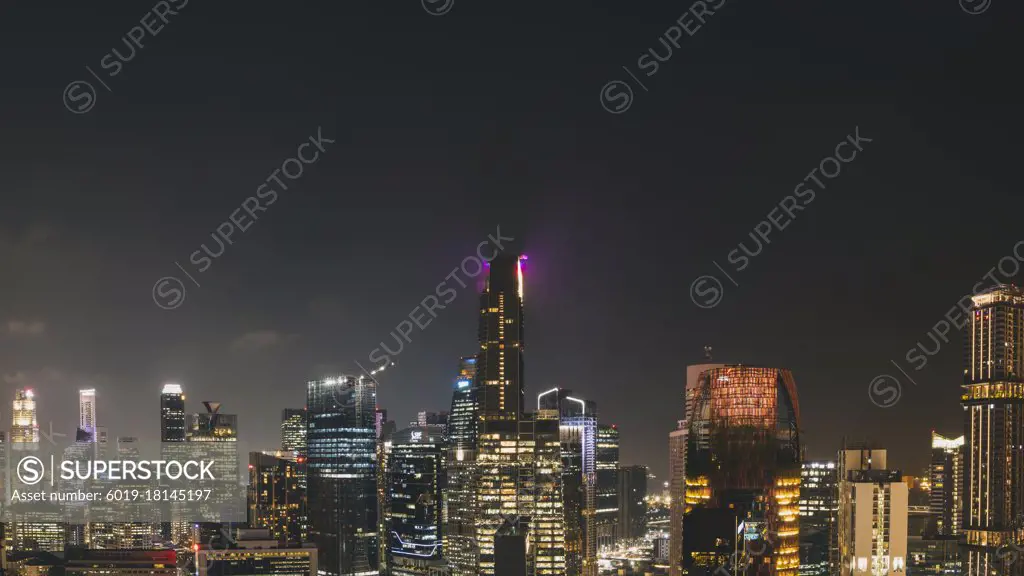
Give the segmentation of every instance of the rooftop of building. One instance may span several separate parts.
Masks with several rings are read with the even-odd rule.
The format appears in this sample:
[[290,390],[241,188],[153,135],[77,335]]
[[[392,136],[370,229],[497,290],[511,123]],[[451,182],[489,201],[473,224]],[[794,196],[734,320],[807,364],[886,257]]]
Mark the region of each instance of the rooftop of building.
[[996,284],[973,295],[972,299],[975,305],[979,307],[985,306],[1001,302],[1005,302],[1013,304],[1024,305],[1024,290],[1013,284]]
[[900,470],[878,469],[872,469],[870,470],[852,470],[848,471],[847,476],[848,480],[855,483],[889,483],[902,482],[902,476]]
[[445,426],[440,424],[427,424],[421,425],[417,424],[393,433],[390,438],[393,446],[397,445],[420,444],[438,444],[443,442],[445,431]]

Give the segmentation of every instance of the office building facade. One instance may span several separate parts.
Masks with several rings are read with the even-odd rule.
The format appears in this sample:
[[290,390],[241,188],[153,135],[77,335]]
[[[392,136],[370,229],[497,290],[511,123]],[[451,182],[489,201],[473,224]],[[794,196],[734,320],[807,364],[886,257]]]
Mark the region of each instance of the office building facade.
[[669,492],[670,496],[669,513],[669,537],[667,557],[669,564],[669,576],[682,576],[684,567],[683,556],[683,533],[684,515],[686,511],[686,480],[687,428],[686,420],[680,420],[677,424],[677,429],[670,432],[669,437]]
[[[160,397],[160,443],[161,458],[165,460],[186,459],[190,457],[187,441],[187,418],[185,410],[185,395],[181,384],[167,383],[162,386]],[[165,517],[161,519],[161,532],[163,537],[180,546],[195,542],[196,538],[186,513],[177,505],[173,511],[168,510]]]
[[400,430],[391,436],[387,465],[386,481],[388,500],[386,508],[385,537],[388,543],[386,565],[391,576],[427,576],[439,567],[444,566],[442,550],[442,495],[445,488],[445,471],[447,455],[443,425],[428,424]]
[[634,540],[644,537],[646,531],[646,514],[647,480],[648,470],[646,466],[629,466],[619,468],[619,517],[618,522],[619,538]]
[[618,530],[619,504],[618,494],[619,444],[620,433],[616,425],[598,425],[596,448],[596,472],[594,530],[598,549],[614,546]]
[[307,472],[310,537],[320,551],[319,566],[322,573],[328,576],[377,574],[379,570],[376,425],[376,383],[371,379],[360,376],[343,376],[307,382]]
[[478,552],[475,540],[476,526],[476,492],[475,473],[478,411],[474,385],[478,360],[473,355],[460,358],[458,373],[455,379],[447,428],[448,441],[447,448],[447,487],[444,493],[443,520],[443,552],[454,574],[465,575],[475,574]]
[[238,415],[221,413],[221,402],[203,401],[205,412],[191,414],[188,419],[187,440],[191,447],[196,448],[203,458],[214,460],[210,468],[215,480],[209,481],[213,492],[208,501],[200,504],[203,518],[225,521],[238,521],[246,517],[245,503],[238,495],[239,488],[242,484],[239,471],[238,436]]
[[391,438],[396,431],[396,423],[387,419],[387,410],[378,408],[375,413],[376,448],[377,460],[376,464],[377,518],[379,539],[377,537],[379,569],[381,574],[388,574],[388,549],[389,545],[388,536],[388,529],[391,501],[388,480],[389,461],[391,450]]
[[836,461],[813,461],[802,463],[799,507],[800,523],[800,576],[831,576],[836,572],[838,548],[837,540],[838,502],[838,467]]
[[[282,546],[264,529],[239,529],[232,531],[221,528],[220,534],[198,547],[195,553],[195,576],[316,576],[322,573],[319,566],[319,552],[315,546]],[[212,540],[217,545],[209,545]]]
[[96,412],[96,389],[84,389],[79,391],[79,429],[85,432],[89,436],[89,441],[93,442],[97,441],[96,433],[97,429]]
[[907,573],[908,537],[908,488],[899,471],[887,468],[887,454],[885,450],[867,446],[847,447],[840,451],[838,462],[839,489],[838,532],[838,563],[840,576],[899,576]]
[[557,418],[559,423],[560,456],[562,464],[562,483],[565,547],[565,568],[567,576],[594,576],[597,572],[597,541],[594,523],[596,508],[596,480],[597,412],[594,402],[575,397],[569,389],[553,388],[538,395],[537,410],[538,419],[546,420]]
[[24,388],[16,390],[12,408],[12,420],[10,440],[13,449],[20,450],[37,450],[40,437],[36,411],[35,393],[32,389]]
[[683,398],[683,419],[677,421],[677,427],[669,433],[669,491],[670,497],[669,520],[669,537],[667,554],[670,576],[680,576],[683,572],[683,533],[684,515],[686,511],[686,472],[687,442],[689,435],[689,424],[692,420],[702,373],[711,369],[724,368],[725,364],[704,363],[687,366],[685,388]]
[[797,576],[799,565],[799,498],[801,451],[800,436],[800,414],[795,382],[791,373],[784,369],[736,365],[702,371],[693,395],[692,418],[687,424],[686,486],[683,526],[683,567],[691,574],[707,574],[727,566],[738,547],[748,559],[748,574]]
[[[479,348],[474,384],[474,392],[478,415],[474,472],[476,567],[474,574],[490,576],[518,563],[509,558],[498,563],[499,551],[519,551],[518,541],[527,541],[528,557],[524,559],[532,574],[563,574],[565,562],[558,418],[542,418],[525,411],[525,386],[523,378],[525,344],[523,301],[525,256],[501,254],[490,261],[484,290],[480,296],[478,335]],[[461,575],[467,566],[457,566],[453,569]]]
[[298,455],[304,455],[306,447],[306,409],[302,408],[298,409],[287,408],[282,411],[281,432],[281,449],[285,451],[293,452]]
[[999,285],[973,296],[965,329],[965,364],[962,403],[964,411],[963,504],[962,519],[965,571],[968,576],[984,576],[1023,573],[1022,562],[1011,561],[1015,555],[1002,553],[999,547],[1021,547],[1024,541],[1019,519],[1024,516],[1024,453],[1019,448],[1024,442],[1024,292],[1015,286]]
[[507,519],[513,519],[515,525],[509,530],[502,530],[501,537],[513,537],[528,534],[533,485],[529,483],[530,447],[525,444],[524,423],[524,383],[522,378],[524,363],[524,315],[520,289],[522,281],[519,263],[506,257],[491,262],[485,288],[481,294],[478,333],[479,350],[474,384],[478,413],[475,477],[475,540],[478,552],[475,574],[490,576],[496,574],[496,540]]
[[929,472],[930,487],[929,494],[929,506],[933,523],[929,528],[929,535],[940,536],[957,536],[961,533],[962,511],[963,454],[965,437],[948,438],[932,431],[932,454]]
[[161,442],[186,442],[186,427],[185,396],[181,386],[177,384],[164,384],[161,394],[161,413],[160,417],[161,427]]
[[275,455],[258,452],[250,452],[248,465],[249,479],[247,501],[247,525],[252,528],[259,528],[268,530],[270,538],[278,542],[283,546],[300,544],[307,539],[306,518],[306,498],[305,491],[300,483],[299,465],[292,451],[282,451]]

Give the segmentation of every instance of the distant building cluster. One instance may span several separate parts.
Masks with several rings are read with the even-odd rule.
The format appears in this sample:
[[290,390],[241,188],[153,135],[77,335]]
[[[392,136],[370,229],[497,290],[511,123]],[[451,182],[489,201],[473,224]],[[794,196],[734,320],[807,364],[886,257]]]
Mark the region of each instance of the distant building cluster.
[[[1024,292],[1004,285],[975,296],[965,332],[967,357],[961,401],[964,417],[963,435],[931,434],[929,469],[920,476],[905,475],[891,464],[887,449],[873,441],[844,441],[832,459],[806,460],[797,382],[787,368],[711,362],[690,365],[680,386],[678,420],[668,435],[668,477],[657,486],[645,465],[621,465],[619,428],[603,420],[596,402],[559,385],[527,397],[524,373],[524,256],[502,255],[491,261],[479,305],[477,352],[459,359],[446,412],[421,411],[407,426],[398,426],[378,404],[376,372],[307,381],[305,407],[281,411],[280,445],[238,459],[239,417],[222,411],[220,402],[203,402],[201,411],[188,412],[182,385],[166,384],[158,395],[161,458],[174,460],[200,444],[213,458],[216,477],[245,498],[245,510],[232,510],[235,501],[221,494],[202,505],[236,519],[219,522],[186,522],[176,510],[129,503],[27,508],[7,497],[27,483],[18,475],[21,459],[48,451],[37,420],[37,393],[28,388],[15,390],[9,432],[0,434],[4,501],[2,572],[23,575],[370,576],[581,576],[649,574],[676,576],[906,576],[913,574],[980,576],[1024,575],[1019,551],[1024,542]],[[111,444],[98,416],[97,389],[79,390],[79,422],[60,458],[75,461],[142,458],[137,437],[120,436]],[[97,521],[105,506],[118,506],[121,522]]]

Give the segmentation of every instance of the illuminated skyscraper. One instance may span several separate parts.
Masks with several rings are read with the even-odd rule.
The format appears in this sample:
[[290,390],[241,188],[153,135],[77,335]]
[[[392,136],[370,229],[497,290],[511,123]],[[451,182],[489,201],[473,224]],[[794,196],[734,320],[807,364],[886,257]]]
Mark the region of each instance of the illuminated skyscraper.
[[473,385],[477,366],[476,357],[461,357],[458,374],[454,383],[451,409],[448,419],[447,487],[444,493],[443,544],[444,556],[451,566],[455,575],[475,575],[477,556],[477,547],[475,542],[476,524],[474,468],[476,459],[476,430],[478,414]]
[[319,570],[326,576],[378,574],[378,534],[376,406],[376,382],[362,376],[342,376],[307,382],[307,472],[310,537],[320,551]]
[[[85,542],[84,525],[88,519],[87,510],[87,502],[79,501],[70,501],[62,504],[62,513],[66,529],[66,545],[70,547],[83,546]],[[82,465],[95,457],[95,445],[88,434],[79,429],[80,435],[79,439],[71,445],[65,446],[59,453],[63,462],[74,462],[76,467]],[[88,480],[75,477],[67,479],[62,476],[55,480],[56,488],[59,492],[68,493],[85,492],[100,484]]]
[[684,419],[688,422],[692,420],[697,398],[697,394],[701,380],[701,374],[709,370],[726,367],[722,364],[704,363],[706,364],[695,364],[687,366],[687,376],[684,400],[685,404],[684,408],[685,412]]
[[474,567],[454,566],[456,574],[495,575],[496,557],[496,533],[506,522],[506,517],[514,519],[513,531],[517,531],[532,502],[531,486],[523,486],[522,478],[531,476],[523,469],[527,465],[520,450],[527,447],[520,444],[522,437],[520,426],[524,394],[522,378],[524,343],[521,261],[506,256],[491,262],[486,286],[480,297],[480,311],[478,331],[479,346],[473,394],[478,412],[474,473],[475,509],[473,516],[474,532],[472,536],[476,558]]
[[901,479],[900,471],[886,468],[886,450],[866,447],[847,447],[840,451],[838,466],[839,487],[838,526],[838,565],[840,576],[898,576],[907,574],[908,512],[908,487]]
[[203,401],[205,412],[190,414],[187,441],[194,448],[198,448],[203,458],[213,460],[210,471],[215,479],[212,483],[215,487],[209,501],[209,509],[213,511],[208,517],[218,517],[227,521],[245,518],[244,500],[238,497],[238,489],[242,484],[239,471],[238,436],[238,415],[221,413],[221,402]]
[[378,550],[379,568],[381,574],[389,574],[388,567],[389,558],[388,525],[390,518],[391,495],[387,475],[389,467],[391,448],[391,439],[397,430],[397,422],[387,419],[387,409],[377,408],[375,412],[376,448],[377,459],[376,466],[376,480],[378,513],[377,518],[379,539],[378,537]]
[[[43,551],[58,552],[64,550],[66,536],[63,510],[58,504],[51,502],[34,503],[28,506],[18,501],[5,504],[6,537],[9,549],[17,551]],[[38,490],[38,486],[29,485],[22,481],[20,472],[16,469],[19,462],[26,456],[25,452],[35,452],[40,450],[40,435],[37,421],[35,395],[32,389],[16,389],[13,405],[9,462],[11,469],[6,480],[11,495],[15,491],[24,492]]]
[[[299,486],[304,498],[307,489],[306,458],[307,444],[306,440],[307,428],[307,412],[305,408],[297,409],[286,408],[282,411],[281,434],[281,450],[292,453],[292,458],[295,462],[295,472],[298,477]],[[305,531],[302,537],[305,538]]]
[[388,554],[389,544],[388,538],[391,507],[390,487],[388,483],[388,472],[390,463],[391,443],[391,437],[396,430],[383,431],[392,427],[387,425],[396,423],[386,420],[386,410],[377,409],[375,414],[377,435],[376,454],[377,521],[379,538],[377,539],[379,572],[383,575],[389,574],[388,563],[390,559]]
[[669,463],[670,521],[668,558],[670,576],[681,576],[683,572],[683,532],[684,514],[686,510],[686,469],[687,437],[686,420],[678,420],[677,429],[669,433]]
[[[140,501],[107,501],[90,504],[89,511],[91,519],[102,518],[104,522],[93,521],[87,525],[88,548],[97,549],[153,549],[161,539],[161,511],[150,502]],[[153,487],[152,483],[146,480],[105,480],[98,485],[94,483],[92,489],[104,491],[116,489],[131,490],[138,490],[140,494]],[[120,460],[139,460],[141,456],[138,437],[120,436],[116,438],[116,457]]]
[[800,511],[800,576],[831,576],[836,571],[838,550],[837,545],[838,530],[836,525],[838,512],[838,469],[835,461],[816,461],[802,463],[799,507]]
[[80,416],[79,425],[79,429],[88,434],[90,443],[97,441],[96,434],[96,393],[95,389],[79,390],[79,412]]
[[439,412],[425,411],[421,411],[417,413],[417,417],[415,421],[410,423],[410,427],[419,426],[437,425],[446,428],[448,423],[449,413],[446,411]]
[[185,396],[180,385],[176,384],[165,384],[161,393],[161,442],[186,442]]
[[954,536],[960,534],[962,517],[963,449],[965,439],[963,435],[957,438],[946,438],[932,430],[932,455],[930,469],[930,511],[934,521],[934,536]]
[[[165,460],[186,460],[190,458],[189,449],[185,444],[187,440],[185,404],[185,396],[181,384],[165,383],[162,388],[160,398],[160,410],[161,458]],[[174,505],[163,520],[161,529],[165,538],[169,538],[178,545],[189,545],[195,538],[186,514],[180,509],[180,505]]]
[[12,449],[21,450],[33,450],[37,449],[40,438],[36,412],[35,396],[32,389],[24,388],[16,391],[13,403],[11,438]]
[[[64,550],[66,536],[63,510],[58,504],[51,502],[34,503],[28,506],[23,503],[6,504],[5,519],[8,523],[6,537],[11,550],[58,552]],[[15,468],[27,452],[40,451],[40,435],[37,420],[35,395],[32,389],[16,389],[13,405],[9,462],[11,469],[7,481],[12,495],[14,491],[24,492],[38,490],[40,486],[27,485],[21,479],[21,473]]]
[[477,408],[473,391],[473,384],[476,373],[477,361],[475,357],[462,357],[459,364],[459,373],[454,386],[451,410],[448,415],[447,430],[450,448],[472,449],[475,445],[476,433]]
[[599,425],[597,431],[596,456],[596,496],[594,526],[596,545],[600,548],[614,545],[617,536],[619,508],[618,494],[619,446],[619,432],[616,425]]
[[442,425],[423,425],[398,431],[391,436],[387,467],[388,504],[386,513],[387,565],[389,574],[393,576],[426,576],[445,568],[442,558],[442,498],[446,452]]
[[559,419],[560,446],[562,467],[562,487],[565,524],[564,528],[566,548],[566,576],[597,575],[597,542],[594,524],[596,505],[596,465],[597,417],[595,404],[573,396],[571,390],[554,388],[538,395],[538,417]]
[[[564,574],[565,559],[558,418],[543,417],[525,412],[523,372],[524,361],[523,264],[527,257],[502,254],[491,260],[486,286],[481,295],[478,337],[480,347],[474,384],[478,413],[475,475],[476,511],[474,515],[475,536],[478,552],[475,574],[488,576],[520,564],[515,550],[529,550],[525,562],[531,574]],[[455,567],[456,573],[462,574],[465,568]]]
[[963,514],[962,527],[966,545],[964,557],[967,576],[1018,574],[1024,572],[1024,562],[1014,561],[1016,554],[1007,554],[999,550],[999,546],[1024,545],[1024,527],[1020,524],[1024,515],[1024,452],[1020,448],[1024,440],[1024,292],[1015,286],[999,285],[974,296],[965,331],[965,364],[962,403],[964,409]]
[[108,431],[106,426],[96,426],[95,431],[93,434],[94,438],[94,442],[96,445],[96,451],[97,457],[103,459],[109,457],[109,440]]
[[[783,369],[735,365],[701,371],[692,406],[692,420],[688,422],[686,467],[686,489],[683,534],[683,563],[690,575],[710,573],[728,564],[737,538],[742,538],[743,548],[750,562],[747,574],[796,576],[799,565],[799,525],[798,506],[800,479],[799,409],[795,383],[790,372]],[[736,526],[742,522],[742,536],[737,536]]]
[[305,513],[305,492],[299,482],[298,465],[293,451],[283,451],[276,454],[250,452],[248,468],[249,476],[247,504],[248,504],[247,525],[252,528],[260,528],[269,530],[270,537],[283,546],[302,543],[306,538]]
[[[670,525],[668,554],[670,567],[670,576],[680,576],[683,572],[683,530],[686,496],[686,465],[689,424],[692,420],[702,373],[708,370],[726,367],[725,364],[705,364],[688,365],[684,394],[683,419],[677,420],[677,428],[669,433],[669,475],[669,488],[671,500],[670,509]],[[705,358],[710,360],[710,347],[705,347]]]
[[[561,458],[561,435],[559,418],[541,413],[526,415],[520,425],[520,454],[529,456],[532,448],[532,460],[521,464],[520,484],[524,489],[520,497],[530,524],[521,523],[528,528],[527,548],[529,552],[527,564],[532,574],[541,575],[561,575],[566,573],[566,549],[563,480],[563,462]],[[496,576],[513,573],[499,570]]]
[[475,374],[482,422],[484,430],[502,433],[509,427],[501,422],[515,422],[523,413],[525,391],[522,378],[524,365],[523,288],[523,257],[499,255],[490,264],[486,287],[480,297],[480,315],[478,333],[480,350],[477,356],[478,364]]
[[282,411],[281,434],[281,449],[301,455],[305,454],[306,444],[306,411],[304,408],[298,409],[287,408]]
[[[8,490],[7,477],[8,471],[7,463],[8,461],[8,449],[7,434],[0,430],[0,502],[7,502]],[[3,505],[0,503],[0,519],[3,519]],[[0,552],[2,552],[3,544],[0,542]],[[0,558],[0,568],[2,568],[2,562],[3,558]],[[0,533],[0,540],[2,540],[2,533]]]

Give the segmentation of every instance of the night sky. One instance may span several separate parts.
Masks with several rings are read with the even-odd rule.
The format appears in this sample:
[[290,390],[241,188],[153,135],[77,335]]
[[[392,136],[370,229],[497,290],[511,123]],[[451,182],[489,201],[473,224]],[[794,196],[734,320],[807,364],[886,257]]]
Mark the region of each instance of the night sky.
[[[667,467],[667,434],[681,417],[685,370],[711,344],[716,361],[787,367],[797,379],[808,458],[833,456],[843,437],[874,439],[891,450],[890,463],[916,474],[928,462],[930,429],[961,434],[962,339],[956,330],[919,372],[904,356],[918,341],[935,348],[927,333],[1022,239],[1020,25],[1024,4],[1010,0],[810,1],[707,0],[701,26],[687,2],[426,2],[432,16],[419,1],[239,3],[168,0],[154,17],[152,2],[2,3],[0,41],[4,58],[0,132],[0,420],[8,427],[14,388],[27,385],[38,390],[41,427],[71,432],[77,417],[77,388],[98,387],[100,423],[116,435],[158,438],[158,394],[164,381],[182,383],[192,412],[211,399],[239,416],[243,451],[278,447],[280,409],[303,405],[307,378],[369,367],[368,354],[496,228],[528,256],[526,296],[526,395],[560,385],[597,402],[602,421],[620,425],[623,464],[648,464],[662,481]],[[393,368],[380,375],[379,404],[402,425],[419,411],[448,409],[459,356],[474,353],[478,299],[471,284],[423,330],[415,329]],[[324,151],[277,198],[240,231],[202,273],[189,258],[221,225],[320,129]],[[769,216],[858,127],[863,148],[740,269],[729,257]],[[881,373],[901,380],[903,397],[888,409],[873,404],[867,385]],[[169,275],[183,280],[187,297],[173,310],[154,304],[154,283]],[[691,287],[701,275],[716,275],[723,299],[708,309],[693,304]],[[141,38],[132,59],[113,68],[112,48],[128,58],[129,32]],[[649,48],[665,57],[667,45],[674,53],[651,75]],[[624,111],[624,88],[624,80],[635,96]],[[80,79],[91,83],[97,94],[85,97]],[[141,34],[140,19],[159,31]]]

